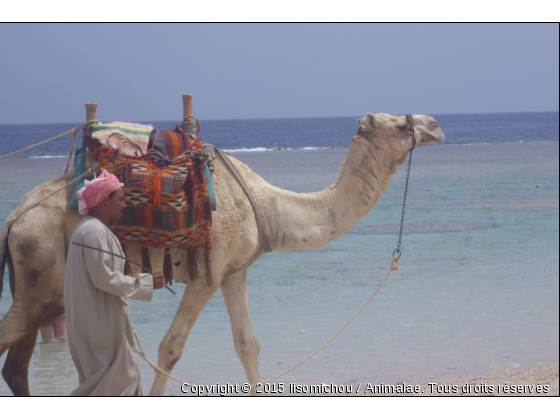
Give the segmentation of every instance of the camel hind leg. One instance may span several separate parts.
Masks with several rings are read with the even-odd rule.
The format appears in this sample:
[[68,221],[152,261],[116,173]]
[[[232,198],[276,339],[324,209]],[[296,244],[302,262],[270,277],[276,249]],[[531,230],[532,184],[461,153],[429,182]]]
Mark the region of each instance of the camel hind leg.
[[28,380],[28,368],[33,352],[40,326],[51,322],[63,313],[63,307],[57,303],[41,306],[42,311],[30,311],[29,307],[21,302],[16,301],[12,306],[7,314],[0,322],[0,356],[9,349],[8,355],[2,370],[2,375],[9,387],[16,396],[21,395],[29,395]]
[[7,262],[9,270],[9,281],[14,301],[9,311],[0,322],[0,356],[7,350],[14,346],[32,332],[38,329],[40,320],[36,318],[31,310],[30,305],[26,303],[24,299],[17,299],[15,293],[15,285],[16,273],[12,259],[8,252],[7,258]]
[[9,349],[8,353],[2,373],[4,379],[15,396],[29,396],[28,368],[32,357],[38,333],[38,329],[29,334]]
[[13,303],[7,314],[0,322],[0,357],[6,350],[10,349],[2,374],[10,389],[17,395],[28,395],[29,391],[27,377],[29,362],[32,355],[39,327],[49,324],[64,312],[62,294],[62,284],[64,272],[64,253],[44,253],[41,259],[36,252],[25,252],[33,249],[31,240],[15,240],[11,236],[10,250],[7,260],[13,299]]
[[28,367],[34,348],[37,337],[40,320],[30,314],[27,307],[17,302],[13,304],[8,313],[0,322],[0,355],[9,349],[8,355],[2,370],[2,376],[11,390],[16,396],[21,395],[29,395],[28,380]]

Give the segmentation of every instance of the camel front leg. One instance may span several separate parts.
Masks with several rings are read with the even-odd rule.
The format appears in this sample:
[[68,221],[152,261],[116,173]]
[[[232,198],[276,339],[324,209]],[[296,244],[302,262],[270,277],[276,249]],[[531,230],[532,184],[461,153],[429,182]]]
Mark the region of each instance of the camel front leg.
[[[160,344],[158,354],[158,366],[167,373],[171,373],[174,366],[181,357],[186,340],[200,313],[217,289],[219,282],[215,277],[214,282],[212,287],[208,287],[205,279],[201,279],[193,284],[187,286],[184,293],[171,326]],[[167,381],[167,377],[156,371],[156,376],[150,392],[150,396],[162,396]]]
[[[253,334],[249,316],[248,305],[247,292],[246,269],[224,278],[221,287],[230,318],[234,342],[234,346],[246,372],[249,383],[254,385],[261,381],[258,364],[258,357],[260,350],[260,346],[256,338]],[[252,391],[253,396],[255,390],[253,386]]]

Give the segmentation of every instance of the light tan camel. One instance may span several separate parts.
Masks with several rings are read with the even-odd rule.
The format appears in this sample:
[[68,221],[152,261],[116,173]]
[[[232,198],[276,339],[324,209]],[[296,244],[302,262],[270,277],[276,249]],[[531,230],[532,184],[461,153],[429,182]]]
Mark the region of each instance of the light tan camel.
[[[369,115],[358,120],[359,130],[354,137],[347,157],[335,182],[324,191],[307,194],[295,193],[272,186],[236,159],[230,158],[252,192],[262,218],[264,234],[274,251],[281,251],[318,248],[348,232],[372,207],[387,189],[397,166],[403,162],[412,146],[412,141],[405,116]],[[22,209],[72,180],[72,173],[34,188],[7,219],[0,234],[0,280],[7,262],[14,304],[0,323],[0,355],[10,349],[2,373],[14,395],[28,395],[28,367],[40,326],[47,325],[63,312],[63,283],[65,259],[71,235],[81,216],[75,211],[68,211],[72,186],[51,197],[13,221]],[[170,327],[159,347],[158,366],[170,373],[181,356],[187,338],[199,314],[217,289],[221,287],[230,318],[235,349],[245,369],[250,384],[259,383],[258,357],[260,346],[252,331],[248,312],[246,270],[264,254],[253,210],[245,194],[221,158],[217,158],[213,180],[219,208],[213,214],[211,264],[213,287],[208,287],[202,270],[200,280],[186,288]],[[438,124],[432,117],[415,115],[414,121],[417,146],[442,141],[444,136]],[[175,250],[173,254],[175,280],[185,282],[188,278],[185,251]],[[150,395],[162,395],[166,382],[164,375],[157,374]],[[152,263],[163,261],[163,250],[150,249]],[[127,246],[130,259],[140,260],[140,247]],[[198,266],[203,268],[201,251]],[[162,270],[154,264],[154,270]]]

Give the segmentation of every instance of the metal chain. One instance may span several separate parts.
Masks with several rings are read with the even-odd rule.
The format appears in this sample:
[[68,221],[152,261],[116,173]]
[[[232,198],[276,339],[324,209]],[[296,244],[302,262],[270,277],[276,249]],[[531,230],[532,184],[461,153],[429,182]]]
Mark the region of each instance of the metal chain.
[[401,256],[401,252],[400,248],[401,246],[403,229],[405,212],[407,195],[408,191],[408,187],[410,174],[412,158],[412,154],[414,147],[410,151],[406,180],[404,197],[402,214],[400,227],[399,238],[397,245],[397,247],[393,253],[393,257],[397,256],[397,260]]

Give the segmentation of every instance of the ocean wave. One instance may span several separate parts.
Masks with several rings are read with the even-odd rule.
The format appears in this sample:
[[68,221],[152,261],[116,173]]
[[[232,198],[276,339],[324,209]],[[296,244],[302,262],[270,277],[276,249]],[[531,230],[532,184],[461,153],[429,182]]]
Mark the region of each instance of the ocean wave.
[[[228,153],[268,152],[283,151],[311,150],[332,150],[347,149],[350,147],[311,147],[281,147],[269,148],[265,147],[243,148],[234,148],[229,149],[227,148],[221,150]],[[14,156],[13,159],[38,159],[61,158],[67,158],[69,155],[25,155],[21,156]]]
[[457,141],[453,142],[445,141],[437,145],[446,146],[463,146],[484,145],[488,145],[511,144],[522,144],[527,143],[550,142],[554,142],[558,143],[558,139],[529,139],[525,140],[514,140],[480,141],[474,142],[464,141],[466,142]]
[[[281,151],[301,151],[324,150],[347,150],[351,146],[315,146],[293,147],[250,147],[228,148],[221,149],[225,152],[234,154],[237,153],[274,152]],[[445,141],[436,145],[445,147],[452,146],[483,146],[503,144],[521,144],[543,142],[558,142],[558,139],[542,139],[534,140],[528,139],[526,140],[515,140],[483,141]],[[12,159],[42,159],[67,158],[68,154],[62,154],[60,155],[17,155],[10,158]]]
[[23,156],[20,158],[40,159],[59,158],[68,158],[68,155],[38,155],[36,156]]
[[508,144],[512,144],[525,143],[525,141],[523,140],[511,140],[511,141],[481,142],[453,142],[443,143],[443,145],[448,146],[466,146],[485,145]]
[[275,149],[270,149],[262,147],[258,147],[256,148],[248,148],[228,149],[222,149],[224,152],[231,153],[253,152],[258,152],[271,151]]
[[332,146],[326,147],[317,146],[315,147],[310,146],[308,147],[279,147],[271,148],[261,147],[249,148],[227,149],[221,149],[225,152],[230,153],[256,152],[262,152],[285,151],[308,150],[332,150],[347,149],[350,147],[336,146]]

